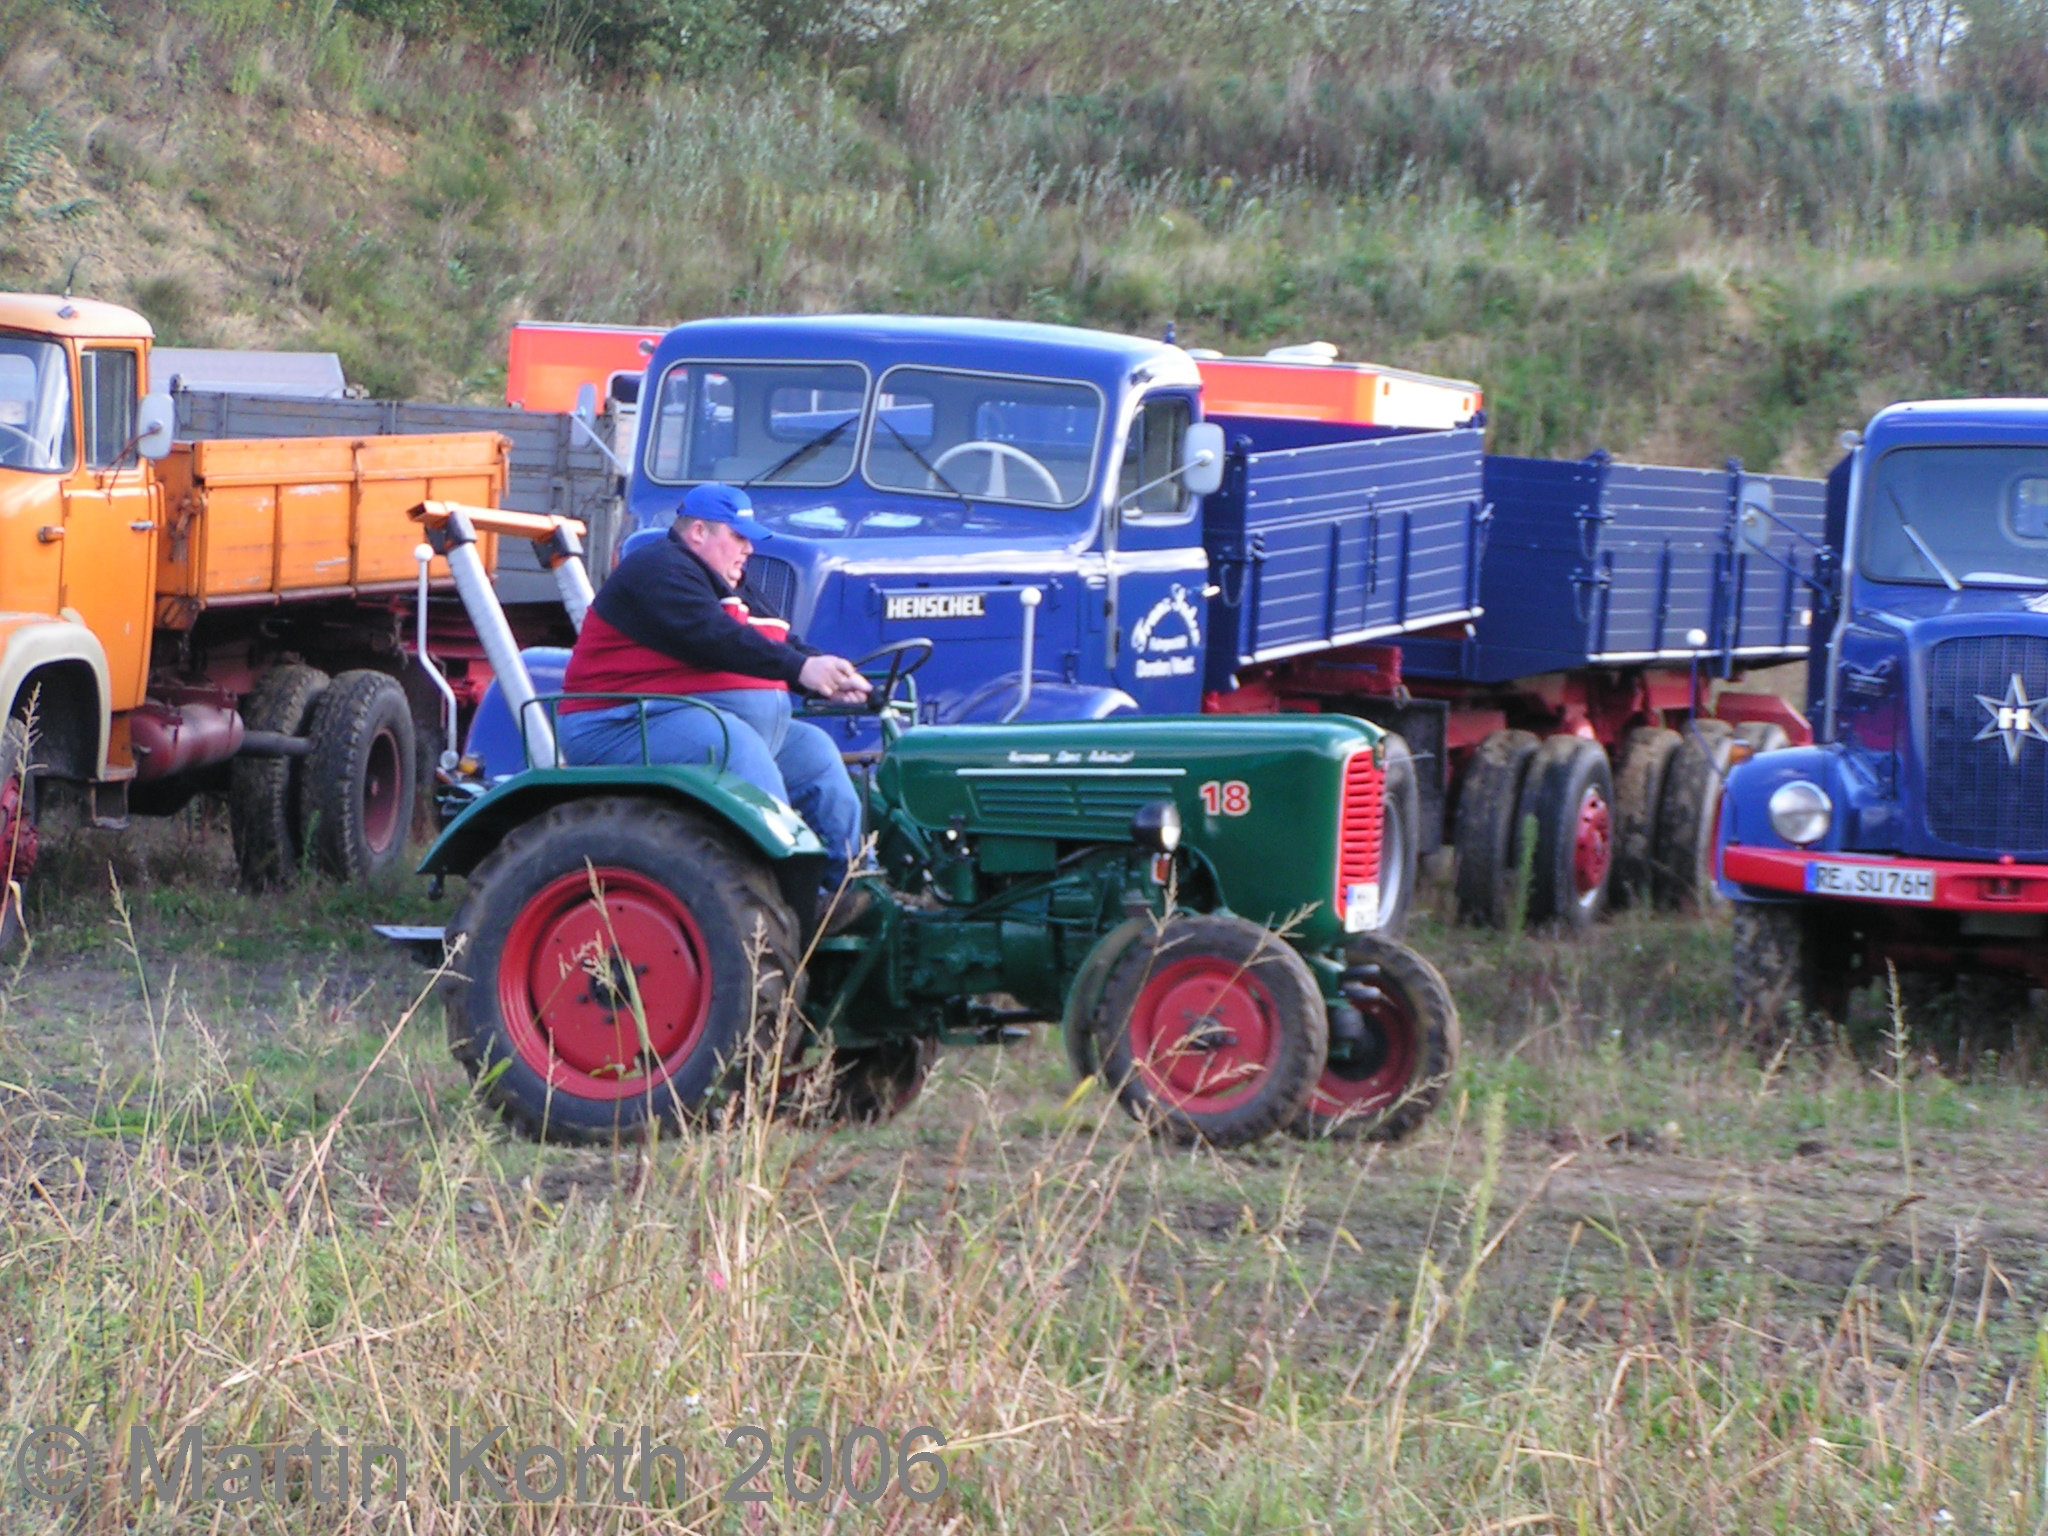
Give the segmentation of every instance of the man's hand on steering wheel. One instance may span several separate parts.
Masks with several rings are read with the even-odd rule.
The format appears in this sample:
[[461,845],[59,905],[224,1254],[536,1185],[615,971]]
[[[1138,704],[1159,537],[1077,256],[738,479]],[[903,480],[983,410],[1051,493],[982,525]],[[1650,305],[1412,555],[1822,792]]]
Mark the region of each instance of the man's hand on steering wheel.
[[849,704],[858,703],[866,699],[872,688],[871,682],[858,671],[853,663],[841,657],[820,654],[806,659],[799,676],[799,686],[809,693],[836,703]]

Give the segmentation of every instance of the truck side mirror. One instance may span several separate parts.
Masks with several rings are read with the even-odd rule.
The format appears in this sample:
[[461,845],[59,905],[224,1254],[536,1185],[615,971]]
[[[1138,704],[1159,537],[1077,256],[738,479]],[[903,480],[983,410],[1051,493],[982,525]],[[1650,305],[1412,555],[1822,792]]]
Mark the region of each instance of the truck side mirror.
[[594,427],[597,417],[597,390],[594,383],[586,382],[579,386],[572,414],[586,427]]
[[1216,424],[1204,422],[1191,425],[1184,436],[1182,460],[1183,484],[1187,492],[1196,495],[1209,495],[1218,490],[1222,483],[1225,458],[1225,440],[1222,428]]
[[175,437],[176,413],[172,396],[166,392],[146,395],[141,402],[137,422],[135,450],[142,458],[159,462],[170,453]]
[[1775,523],[1773,494],[1770,484],[1761,478],[1745,476],[1739,493],[1736,532],[1736,549],[1739,554],[1768,554],[1772,527]]

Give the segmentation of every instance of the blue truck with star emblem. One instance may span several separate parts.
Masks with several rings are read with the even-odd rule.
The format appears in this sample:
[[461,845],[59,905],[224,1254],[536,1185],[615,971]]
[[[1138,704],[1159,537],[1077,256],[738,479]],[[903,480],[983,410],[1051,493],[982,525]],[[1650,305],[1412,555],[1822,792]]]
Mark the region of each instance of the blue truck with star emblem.
[[1918,988],[1963,985],[1974,1028],[1996,1031],[2002,1016],[2024,1006],[2028,987],[2048,986],[2048,399],[1906,402],[1879,412],[1829,479],[1817,633],[1831,636],[1810,658],[1814,744],[1773,753],[1735,768],[1728,778],[1718,839],[1719,886],[1735,903],[1734,958],[1737,989],[1760,1040],[1773,1043],[1798,1023],[1844,1022],[1851,990],[1894,971]]

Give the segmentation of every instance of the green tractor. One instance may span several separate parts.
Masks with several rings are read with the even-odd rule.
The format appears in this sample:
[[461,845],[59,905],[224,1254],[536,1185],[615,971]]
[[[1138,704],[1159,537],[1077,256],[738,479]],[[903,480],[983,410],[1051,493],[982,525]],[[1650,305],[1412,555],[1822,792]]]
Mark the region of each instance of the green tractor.
[[[534,767],[471,795],[426,856],[421,873],[464,876],[468,889],[445,936],[454,959],[444,985],[450,1044],[486,1099],[521,1130],[552,1139],[605,1142],[718,1114],[752,1070],[774,1064],[778,1101],[830,1121],[881,1121],[916,1098],[939,1046],[1016,1039],[1030,1022],[1058,1022],[1076,1074],[1098,1076],[1136,1117],[1167,1137],[1233,1147],[1274,1133],[1394,1138],[1417,1126],[1437,1101],[1459,1048],[1459,1017],[1440,974],[1417,953],[1369,931],[1375,918],[1384,747],[1380,730],[1347,717],[1119,718],[1046,724],[910,726],[910,679],[930,642],[899,643],[874,694],[886,746],[866,774],[873,861],[842,894],[860,913],[842,932],[820,931],[813,914],[824,849],[792,809],[710,766]],[[486,580],[463,580],[466,519],[454,508],[436,528],[535,761],[553,763],[549,699],[534,697]]]

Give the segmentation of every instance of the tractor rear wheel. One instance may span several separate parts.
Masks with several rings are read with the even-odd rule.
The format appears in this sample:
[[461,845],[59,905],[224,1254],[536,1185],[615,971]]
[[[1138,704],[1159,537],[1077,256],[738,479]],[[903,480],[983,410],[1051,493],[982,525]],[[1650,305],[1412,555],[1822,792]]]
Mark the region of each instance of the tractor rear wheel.
[[1697,911],[1717,910],[1726,904],[1715,884],[1715,847],[1725,776],[1733,759],[1734,733],[1724,721],[1699,717],[1685,731],[1668,770],[1660,802],[1653,852],[1653,889],[1658,905],[1667,909]]
[[[283,758],[236,758],[230,766],[229,821],[238,866],[244,886],[257,891],[287,886],[298,875],[302,854],[300,801],[304,766],[301,759]],[[327,673],[310,665],[287,663],[267,668],[241,702],[240,711],[248,730],[302,736],[320,699],[331,684]]]
[[413,819],[417,766],[412,708],[398,679],[375,670],[355,670],[338,675],[313,708],[301,790],[302,839],[325,872],[344,882],[367,884],[401,864]]
[[1416,952],[1375,934],[1356,938],[1347,949],[1341,986],[1344,1002],[1330,1007],[1328,1062],[1302,1111],[1288,1129],[1303,1138],[1400,1140],[1420,1125],[1438,1103],[1461,1050],[1461,1022],[1446,982],[1433,965]]
[[1492,733],[1481,742],[1465,772],[1459,793],[1455,824],[1457,906],[1461,921],[1478,926],[1505,927],[1516,896],[1519,845],[1518,810],[1524,778],[1539,746],[1538,738],[1524,730],[1505,730]]
[[469,877],[469,891],[448,932],[463,945],[445,992],[450,1045],[488,1102],[515,1126],[542,1139],[585,1142],[625,1139],[703,1118],[743,1082],[788,1026],[798,927],[761,860],[696,815],[644,799],[601,797],[562,804],[514,830]]
[[1526,825],[1532,815],[1537,825],[1526,916],[1534,923],[1552,922],[1571,933],[1590,929],[1605,912],[1612,864],[1614,791],[1606,753],[1597,742],[1566,734],[1545,739],[1529,765],[1519,803],[1519,819]]
[[1683,740],[1676,731],[1660,726],[1634,728],[1624,737],[1615,782],[1614,868],[1610,880],[1610,904],[1617,907],[1640,906],[1650,901],[1654,886],[1654,848],[1660,806],[1671,763]]
[[1385,739],[1385,764],[1383,780],[1383,818],[1380,850],[1378,919],[1371,930],[1389,938],[1402,934],[1413,901],[1421,836],[1419,790],[1413,758],[1405,739],[1390,732]]
[[1091,1026],[1104,1079],[1133,1115],[1156,1132],[1182,1142],[1202,1141],[1224,1148],[1253,1142],[1289,1124],[1301,1110],[1325,1065],[1329,1021],[1313,975],[1298,953],[1269,930],[1234,915],[1176,915],[1128,946],[1110,971]]

